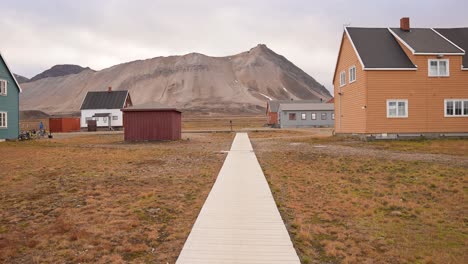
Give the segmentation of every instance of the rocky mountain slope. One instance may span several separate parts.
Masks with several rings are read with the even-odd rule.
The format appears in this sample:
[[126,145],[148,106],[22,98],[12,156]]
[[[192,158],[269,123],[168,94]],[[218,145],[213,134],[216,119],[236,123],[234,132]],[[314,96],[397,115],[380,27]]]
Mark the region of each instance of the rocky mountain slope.
[[19,84],[26,83],[24,82],[28,82],[31,80],[26,77],[16,74],[14,74],[15,77]]
[[85,70],[92,70],[88,67],[82,67],[78,65],[66,64],[62,64],[64,65],[56,65],[47,70],[31,78],[29,81],[35,81],[46,78],[53,77],[57,77],[66,76],[72,74],[77,74]]
[[205,112],[246,113],[250,112],[258,113],[264,110],[267,101],[271,99],[315,99],[322,98],[327,101],[331,96],[324,86],[282,56],[275,53],[264,45],[259,45],[249,51],[226,57],[210,57],[202,54],[192,53],[182,56],[159,57],[120,64],[97,72],[87,69],[77,74],[53,78],[51,77],[29,82],[22,85],[24,91],[20,99],[22,110],[41,110],[49,113],[68,112],[78,111],[87,91],[104,91],[110,86],[115,90],[129,90],[134,104],[139,104],[154,101],[174,106],[186,111]]

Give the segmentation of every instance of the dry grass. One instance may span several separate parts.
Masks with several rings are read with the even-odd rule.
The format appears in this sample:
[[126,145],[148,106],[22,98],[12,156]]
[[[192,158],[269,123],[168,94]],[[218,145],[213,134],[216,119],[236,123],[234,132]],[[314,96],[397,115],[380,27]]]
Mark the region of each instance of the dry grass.
[[362,146],[368,145],[366,146],[375,148],[379,149],[392,150],[407,152],[419,152],[438,154],[443,154],[464,156],[468,156],[468,141],[465,139],[434,139],[430,140],[424,139],[418,140],[390,141],[378,141],[370,142]]
[[232,128],[237,131],[243,129],[264,128],[266,123],[266,116],[217,116],[213,117],[193,116],[183,116],[182,123],[182,130],[220,130],[229,131],[231,127],[230,121],[232,121]]
[[8,158],[2,160],[0,175],[0,262],[9,263],[174,263],[226,156],[215,152],[228,149],[232,140],[232,134],[204,134],[190,135],[190,140],[140,144],[127,144],[122,142],[123,134],[109,135],[77,136],[59,140],[44,140],[25,142],[9,142],[0,144],[0,156]]
[[[363,143],[351,139],[306,137],[295,134],[288,138],[273,138],[254,135],[253,142],[256,153],[268,180],[277,204],[290,232],[295,246],[303,263],[468,263],[468,237],[466,200],[468,187],[468,159],[451,156],[459,162],[450,164],[433,159],[434,155],[425,153],[425,147],[419,147],[420,142],[407,142]],[[441,141],[423,143],[432,145],[430,153],[446,153],[444,149],[451,149],[455,153],[463,153],[468,140],[454,141]],[[398,152],[392,152],[391,149],[399,149],[400,145],[413,146],[412,151],[422,151],[410,161]],[[375,150],[368,152],[378,144],[384,144],[387,150],[379,150],[383,155],[375,156]],[[340,152],[345,148],[351,148],[356,151]]]

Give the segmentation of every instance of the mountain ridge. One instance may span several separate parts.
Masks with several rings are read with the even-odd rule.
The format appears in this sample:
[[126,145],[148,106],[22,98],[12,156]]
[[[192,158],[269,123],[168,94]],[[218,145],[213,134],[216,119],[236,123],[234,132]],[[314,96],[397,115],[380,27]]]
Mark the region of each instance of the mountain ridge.
[[247,51],[230,56],[218,57],[213,57],[194,52],[183,55],[159,57],[122,63],[98,71],[84,70],[79,73],[65,76],[47,78],[29,82],[22,86],[24,91],[21,97],[21,110],[39,110],[51,113],[79,111],[80,104],[87,91],[105,91],[110,85],[115,90],[129,90],[134,104],[155,101],[180,108],[186,111],[203,112],[248,113],[258,113],[264,110],[268,99],[315,99],[322,98],[326,100],[331,98],[329,91],[322,85],[283,56],[276,53],[262,43]]

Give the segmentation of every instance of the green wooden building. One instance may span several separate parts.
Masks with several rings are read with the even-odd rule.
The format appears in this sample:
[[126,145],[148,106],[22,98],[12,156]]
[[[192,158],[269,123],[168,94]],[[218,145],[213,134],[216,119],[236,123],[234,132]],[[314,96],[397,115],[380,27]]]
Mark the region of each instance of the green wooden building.
[[19,94],[21,91],[21,89],[13,74],[10,70],[4,58],[0,52],[0,140],[11,139],[16,139],[19,134]]

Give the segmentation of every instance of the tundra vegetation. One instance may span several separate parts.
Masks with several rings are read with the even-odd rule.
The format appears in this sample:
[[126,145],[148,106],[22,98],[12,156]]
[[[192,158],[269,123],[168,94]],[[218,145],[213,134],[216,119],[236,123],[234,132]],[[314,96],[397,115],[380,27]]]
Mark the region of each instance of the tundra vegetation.
[[[225,133],[199,133],[183,134],[184,140],[175,142],[123,143],[123,134],[56,134],[56,138],[22,142],[5,142],[0,144],[0,156],[4,157],[0,168],[0,263],[174,263],[215,180],[225,158],[224,150],[229,150],[234,134]],[[467,224],[466,206],[468,166],[468,139],[363,142],[351,138],[330,137],[331,129],[260,129],[262,122],[259,118],[233,118],[234,130],[257,127],[258,131],[249,132],[255,151],[302,263],[467,263]],[[229,117],[191,117],[184,120],[184,130],[228,130]]]
[[60,139],[0,143],[0,156],[8,158],[2,160],[0,172],[0,263],[167,263],[174,263],[216,178],[225,156],[218,151],[229,149],[233,136],[227,133],[217,134],[191,134],[176,142],[142,143],[135,144],[123,143],[123,134],[72,136]]
[[347,138],[308,136],[303,132],[279,132],[273,133],[251,133],[254,148],[272,190],[273,195],[303,263],[468,263],[466,238],[468,234],[466,207],[468,171],[468,140],[445,139],[429,140],[363,142]]

